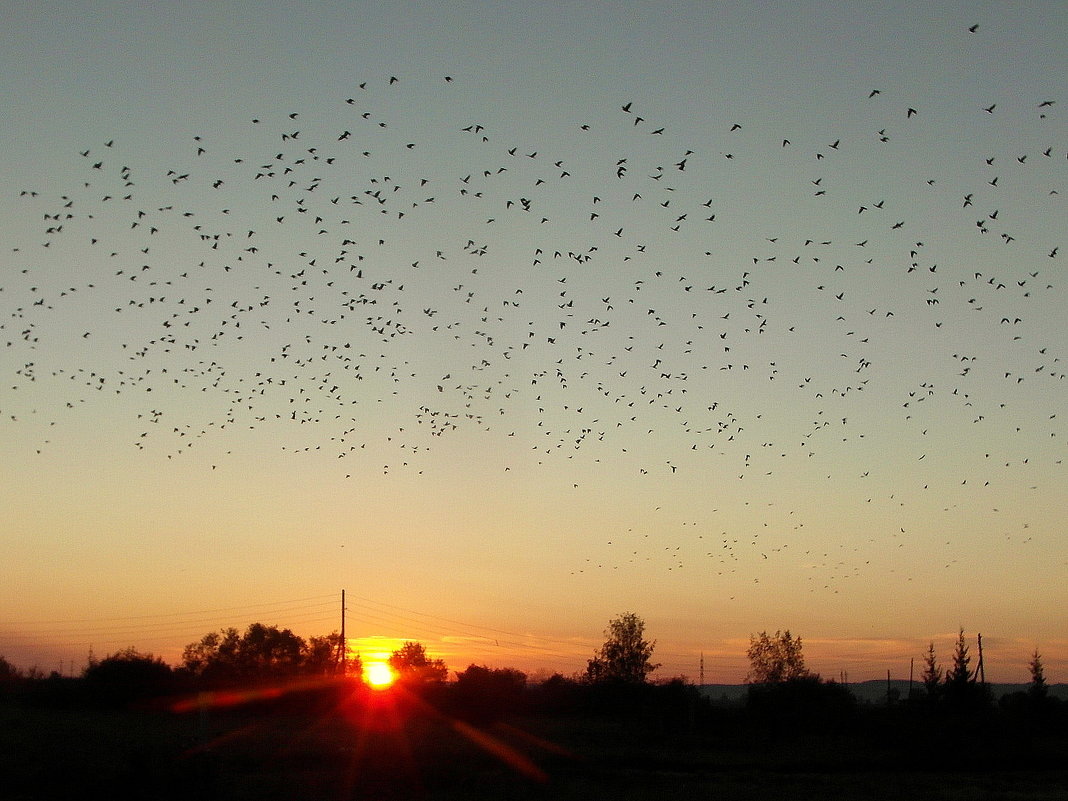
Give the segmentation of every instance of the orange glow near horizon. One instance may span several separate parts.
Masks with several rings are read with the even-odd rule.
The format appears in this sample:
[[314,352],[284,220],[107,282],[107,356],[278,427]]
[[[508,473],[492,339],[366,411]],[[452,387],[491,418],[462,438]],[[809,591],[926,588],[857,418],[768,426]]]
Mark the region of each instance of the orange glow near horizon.
[[374,635],[346,639],[348,652],[357,654],[366,666],[376,662],[387,662],[392,653],[402,647],[407,640],[399,638]]

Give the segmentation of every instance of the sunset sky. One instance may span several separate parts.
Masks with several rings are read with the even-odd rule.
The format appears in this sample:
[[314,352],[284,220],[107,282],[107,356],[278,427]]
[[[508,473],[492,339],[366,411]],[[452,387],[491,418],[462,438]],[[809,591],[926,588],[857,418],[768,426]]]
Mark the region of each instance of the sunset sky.
[[87,659],[132,645],[177,663],[184,645],[215,629],[261,621],[311,636],[339,628],[342,587],[353,648],[366,657],[417,639],[455,671],[474,663],[569,674],[585,667],[610,619],[629,610],[643,616],[664,676],[715,682],[741,682],[749,634],[785,628],[802,637],[809,666],[829,678],[904,678],[931,641],[947,661],[959,628],[982,634],[988,679],[1026,682],[1029,656],[1038,647],[1051,682],[1068,681],[1068,470],[1068,326],[1068,124],[1068,10],[1063,2],[989,3],[668,2],[146,3],[6,3],[0,42],[0,499],[0,653],[19,666],[79,671]]

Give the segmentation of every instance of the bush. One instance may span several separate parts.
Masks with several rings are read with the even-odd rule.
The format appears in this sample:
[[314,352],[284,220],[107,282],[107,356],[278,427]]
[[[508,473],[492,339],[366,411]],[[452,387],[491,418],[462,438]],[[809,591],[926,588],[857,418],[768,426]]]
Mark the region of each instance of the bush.
[[486,721],[517,713],[523,709],[527,679],[523,672],[509,668],[493,669],[472,664],[466,670],[457,673],[457,679],[453,692],[458,714],[475,720]]
[[750,685],[747,700],[747,707],[757,718],[785,723],[798,732],[805,731],[833,729],[853,719],[857,713],[857,702],[847,687],[836,682],[823,682],[817,674],[782,682]]
[[158,657],[138,652],[135,648],[131,647],[90,664],[85,671],[85,688],[89,699],[111,705],[120,705],[170,693],[174,688],[172,669]]

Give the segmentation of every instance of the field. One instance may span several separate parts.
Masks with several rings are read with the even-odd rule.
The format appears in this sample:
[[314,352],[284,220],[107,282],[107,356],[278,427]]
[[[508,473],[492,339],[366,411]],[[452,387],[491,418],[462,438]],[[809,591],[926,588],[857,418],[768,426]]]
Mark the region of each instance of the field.
[[576,713],[527,715],[496,722],[464,722],[423,704],[376,701],[325,703],[322,697],[273,706],[194,709],[180,714],[159,709],[123,710],[58,707],[5,699],[0,702],[0,770],[9,800],[116,796],[125,799],[295,799],[664,799],[901,799],[1063,799],[1068,797],[1067,741],[1063,736],[1019,737],[1003,732],[992,741],[943,722],[918,736],[896,725],[852,724],[839,731],[827,727],[802,735],[788,726],[754,722],[741,711],[707,710],[694,715]]

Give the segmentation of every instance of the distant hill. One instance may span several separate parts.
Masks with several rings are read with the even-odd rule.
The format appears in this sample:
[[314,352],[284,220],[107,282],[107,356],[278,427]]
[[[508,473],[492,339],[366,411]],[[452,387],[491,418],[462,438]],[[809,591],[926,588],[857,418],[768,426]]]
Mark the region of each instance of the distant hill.
[[[700,694],[714,703],[721,703],[725,705],[739,705],[745,702],[747,691],[747,684],[706,684],[697,686]],[[848,688],[861,703],[884,703],[887,695],[888,683],[880,679],[861,682],[849,683]],[[1029,685],[1025,683],[989,683],[989,687],[994,699],[1017,692],[1026,692]],[[888,689],[897,691],[897,697],[904,700],[909,694],[909,682],[905,680],[890,680]],[[1068,702],[1068,683],[1049,685],[1049,695]],[[916,680],[913,684],[913,689],[922,689],[922,684]]]
[[[888,686],[888,682],[879,680],[864,681],[848,684],[850,690],[860,702],[879,703],[885,702]],[[989,683],[988,687],[995,700],[1007,695],[1017,692],[1027,692],[1029,685],[1025,683]],[[898,697],[902,699],[907,698],[909,691],[909,682],[905,680],[890,680],[889,685],[890,690],[897,690]],[[1049,685],[1049,692],[1051,696],[1068,701],[1068,684]],[[913,689],[922,689],[922,683],[914,680]]]

